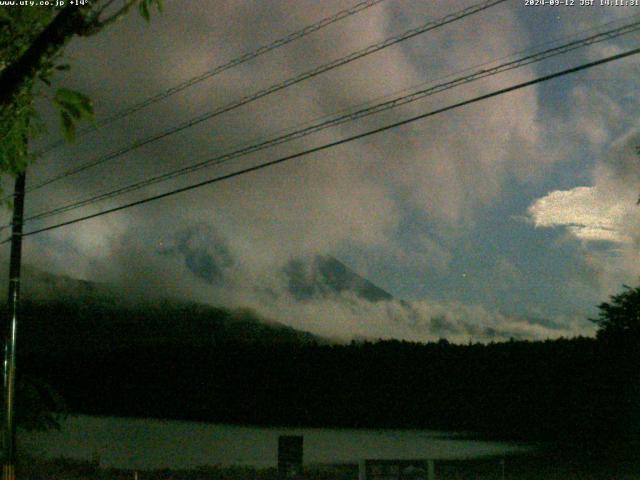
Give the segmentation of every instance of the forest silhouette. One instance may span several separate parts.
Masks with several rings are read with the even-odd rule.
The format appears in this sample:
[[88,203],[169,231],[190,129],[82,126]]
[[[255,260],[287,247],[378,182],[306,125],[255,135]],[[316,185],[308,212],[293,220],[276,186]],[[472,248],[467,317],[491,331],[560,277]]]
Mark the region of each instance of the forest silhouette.
[[[70,413],[149,417],[260,425],[434,429],[465,432],[489,438],[570,443],[575,446],[601,449],[605,446],[636,445],[640,432],[640,288],[627,288],[599,306],[597,338],[581,337],[541,341],[513,340],[499,343],[455,345],[444,339],[426,344],[394,340],[353,342],[346,345],[328,344],[289,334],[280,342],[245,341],[241,335],[218,337],[214,343],[190,344],[159,342],[144,345],[129,343],[115,349],[31,349],[23,353],[19,361],[25,376],[43,379],[65,398]],[[54,325],[62,314],[68,322],[71,311],[48,305],[45,318]],[[24,306],[27,318],[44,314],[42,306],[34,304]],[[224,314],[224,310],[200,310],[192,315]],[[251,331],[251,322],[244,324],[245,331]],[[85,314],[99,314],[88,309]]]

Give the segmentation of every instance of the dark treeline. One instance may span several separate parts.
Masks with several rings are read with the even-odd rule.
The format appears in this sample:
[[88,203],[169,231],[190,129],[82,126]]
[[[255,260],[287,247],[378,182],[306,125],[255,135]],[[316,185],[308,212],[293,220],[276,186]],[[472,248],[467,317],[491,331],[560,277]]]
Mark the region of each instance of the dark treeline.
[[[228,336],[234,322],[218,311],[226,320],[223,336],[219,326],[213,327],[213,342],[201,329],[198,341],[177,332],[172,337],[170,329],[152,342],[137,342],[123,322],[111,324],[121,326],[122,341],[107,348],[56,348],[55,344],[64,340],[50,332],[50,348],[24,348],[19,359],[23,376],[43,379],[64,397],[70,413],[170,418],[243,424],[360,427],[394,427],[466,431],[499,438],[566,441],[578,446],[635,441],[640,424],[640,367],[639,290],[632,290],[601,306],[599,338],[578,338],[541,341],[510,341],[501,343],[458,345],[445,341],[423,344],[399,341],[355,342],[348,345],[321,344],[308,335],[296,336],[290,330],[277,328],[279,342],[259,341],[260,335],[248,335],[259,322],[245,318],[238,322],[245,334]],[[56,309],[49,309],[47,320],[54,324]],[[263,335],[274,333],[262,326]],[[167,306],[162,315],[172,317]],[[27,338],[33,325],[24,329]],[[205,309],[190,315],[205,315]]]
[[236,343],[219,345],[214,348],[172,347],[127,348],[111,352],[57,356],[39,354],[20,359],[24,370],[47,381],[65,397],[70,411],[93,414],[147,416],[252,424],[368,427],[408,427],[486,432],[500,437],[535,439],[575,439],[576,434],[589,441],[602,435],[622,437],[633,434],[631,416],[638,407],[631,380],[638,377],[637,354],[611,350],[605,343],[585,338],[539,342],[516,341],[486,345],[452,345],[445,341],[428,344],[389,341],[338,346],[292,346],[269,347]]

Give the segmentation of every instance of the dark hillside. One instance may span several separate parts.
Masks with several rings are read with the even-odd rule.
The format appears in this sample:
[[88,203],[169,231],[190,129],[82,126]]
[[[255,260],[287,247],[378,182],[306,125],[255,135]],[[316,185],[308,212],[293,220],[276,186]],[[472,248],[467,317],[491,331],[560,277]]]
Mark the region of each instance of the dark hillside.
[[138,349],[158,347],[183,346],[188,348],[214,346],[222,342],[241,342],[247,344],[279,345],[284,344],[307,344],[323,340],[318,337],[275,322],[268,321],[249,310],[233,310],[192,303],[165,300],[152,304],[136,306],[92,301],[24,302],[22,309],[23,314],[20,333],[22,351],[26,353],[45,352],[54,357],[69,351],[80,351],[89,354],[96,352],[110,352],[129,348]]

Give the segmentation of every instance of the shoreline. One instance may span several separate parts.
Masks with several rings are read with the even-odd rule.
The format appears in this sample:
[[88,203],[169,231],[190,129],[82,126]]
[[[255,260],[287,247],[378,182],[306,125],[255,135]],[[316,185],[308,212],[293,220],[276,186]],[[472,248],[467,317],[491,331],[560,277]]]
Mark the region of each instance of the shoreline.
[[[640,465],[633,463],[626,464],[591,461],[581,457],[550,456],[548,452],[535,454],[515,454],[507,456],[470,460],[444,460],[435,462],[436,480],[454,480],[466,478],[473,478],[477,480],[497,480],[501,479],[522,480],[532,480],[542,478],[546,480],[609,480],[614,478],[618,480],[640,480]],[[94,461],[76,461],[62,458],[49,461],[23,458],[18,465],[18,475],[25,480],[47,479],[54,480],[99,480],[107,478],[111,480],[135,479],[140,480],[215,480],[278,480],[277,467],[257,468],[246,466],[222,466],[218,465],[204,466],[186,469],[124,469],[102,468]],[[308,464],[304,466],[302,478],[308,480],[358,480],[358,464]]]

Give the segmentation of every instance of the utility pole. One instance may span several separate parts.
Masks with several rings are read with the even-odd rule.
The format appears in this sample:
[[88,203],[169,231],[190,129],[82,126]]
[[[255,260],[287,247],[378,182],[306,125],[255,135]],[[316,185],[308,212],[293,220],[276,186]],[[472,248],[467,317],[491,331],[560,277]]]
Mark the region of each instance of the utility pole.
[[3,372],[3,407],[4,413],[2,435],[3,465],[2,480],[15,480],[15,464],[16,456],[15,439],[16,435],[15,414],[15,384],[16,362],[16,342],[19,304],[22,236],[26,174],[24,172],[17,175],[14,188],[11,244],[7,312],[2,330],[5,337],[5,346]]

